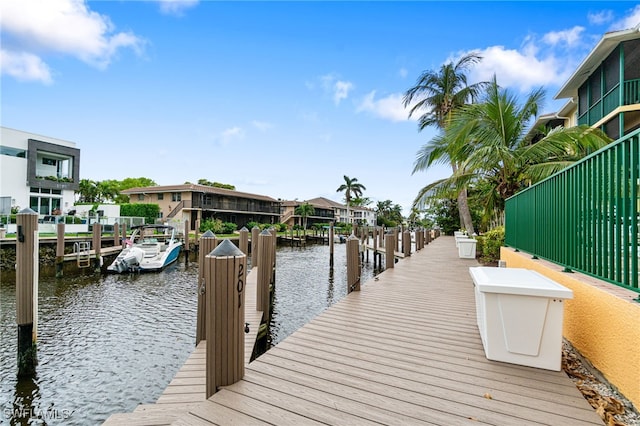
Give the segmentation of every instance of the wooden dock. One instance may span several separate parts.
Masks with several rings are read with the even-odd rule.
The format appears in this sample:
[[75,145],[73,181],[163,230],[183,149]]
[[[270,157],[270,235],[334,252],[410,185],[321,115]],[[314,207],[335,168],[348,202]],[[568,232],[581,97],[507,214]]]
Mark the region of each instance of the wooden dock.
[[[459,259],[453,237],[441,237],[363,285],[361,292],[353,292],[247,366],[244,380],[220,390],[208,400],[185,400],[157,411],[140,406],[135,414],[115,414],[105,424],[149,425],[270,424],[413,424],[448,425],[471,424],[513,425],[603,425],[602,421],[564,372],[556,372],[486,360],[476,324],[474,293],[468,267],[477,265],[474,260]],[[187,367],[203,364],[204,359],[197,349],[164,394],[179,383],[204,387],[204,377],[181,375]]]

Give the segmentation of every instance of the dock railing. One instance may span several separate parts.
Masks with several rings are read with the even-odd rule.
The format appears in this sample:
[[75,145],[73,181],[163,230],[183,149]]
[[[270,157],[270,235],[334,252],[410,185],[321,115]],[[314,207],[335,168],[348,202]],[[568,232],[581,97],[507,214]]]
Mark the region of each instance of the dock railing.
[[640,133],[638,129],[558,173],[507,199],[505,209],[505,245],[564,266],[567,270],[575,270],[640,293],[638,281],[638,246],[639,196],[640,174],[639,169]]

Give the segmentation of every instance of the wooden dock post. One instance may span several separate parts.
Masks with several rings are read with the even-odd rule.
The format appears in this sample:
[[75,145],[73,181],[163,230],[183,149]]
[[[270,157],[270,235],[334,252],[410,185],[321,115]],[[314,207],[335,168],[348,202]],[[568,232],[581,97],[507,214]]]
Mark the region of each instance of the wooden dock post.
[[102,234],[102,225],[99,223],[94,223],[93,226],[92,243],[94,251],[94,264],[93,264],[95,272],[100,272],[102,264],[101,250]]
[[378,229],[374,225],[373,230],[373,259],[374,269],[376,268],[378,253]]
[[405,257],[405,258],[410,256],[411,254],[411,234],[409,230],[405,230],[402,235],[402,243],[403,253]]
[[35,367],[37,363],[37,352],[36,348],[37,336],[38,290],[39,256],[38,223],[38,214],[29,208],[25,208],[17,214],[16,221],[17,226],[16,241],[16,317],[18,329],[17,359],[19,376],[30,376],[35,374]]
[[272,258],[271,256],[272,264],[272,272],[271,285],[275,290],[276,276],[276,262],[277,240],[277,231],[272,226],[269,230],[272,236],[272,245],[273,243],[272,252]]
[[257,279],[257,288],[256,309],[263,312],[263,320],[268,323],[270,318],[270,289],[271,281],[273,276],[272,269],[274,253],[272,239],[273,235],[266,229],[260,233],[258,240],[258,252],[260,256]]
[[399,231],[398,227],[395,227],[393,233],[394,231],[394,238],[395,236],[394,242],[395,240],[395,246],[394,250],[399,252],[400,244]]
[[391,233],[385,235],[385,269],[394,268],[395,258],[394,250],[396,245],[395,239],[395,235]]
[[196,219],[195,224],[195,236],[194,241],[197,242],[199,241],[200,222],[200,219]]
[[248,245],[248,236],[249,232],[247,228],[246,227],[242,227],[239,232],[239,248],[245,255],[249,256]]
[[184,241],[185,261],[185,265],[188,265],[189,259],[190,246],[189,242],[190,236],[190,226],[188,218],[184,223]]
[[207,317],[206,334],[206,398],[211,397],[220,386],[228,386],[242,379],[245,371],[244,364],[245,295],[246,271],[247,258],[229,239],[225,239],[205,258],[206,304]]
[[206,302],[205,291],[206,287],[205,278],[205,257],[215,249],[219,241],[211,230],[207,230],[200,238],[198,255],[199,259],[199,281],[197,289],[197,310],[196,333],[196,345],[202,340],[206,339]]
[[329,240],[329,253],[330,251],[329,262],[330,268],[333,268],[334,264],[334,225],[332,221],[330,224],[328,242]]
[[122,240],[121,238],[122,249],[126,248],[127,231],[127,227],[126,223],[123,222],[121,225],[122,229]]
[[56,251],[55,270],[55,278],[62,278],[63,276],[64,253],[65,243],[65,223],[58,223],[56,227],[57,237]]
[[120,229],[119,223],[118,225],[117,221],[113,226],[113,232],[114,230],[113,239],[113,246],[115,247],[121,244],[120,239],[119,233]]
[[346,247],[347,253],[347,295],[353,291],[360,291],[360,266],[359,243],[359,239],[353,234],[347,239]]
[[260,229],[256,224],[251,230],[251,264],[252,268],[258,266],[258,253],[259,251],[258,244]]

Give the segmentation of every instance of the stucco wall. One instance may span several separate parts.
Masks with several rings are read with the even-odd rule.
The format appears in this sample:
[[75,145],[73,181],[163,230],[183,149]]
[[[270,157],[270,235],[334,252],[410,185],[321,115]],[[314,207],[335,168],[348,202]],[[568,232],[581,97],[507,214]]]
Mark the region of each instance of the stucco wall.
[[640,303],[633,301],[639,294],[583,274],[562,272],[563,268],[550,262],[539,259],[532,259],[531,255],[508,248],[501,247],[501,258],[509,268],[524,268],[534,270],[561,284],[573,291],[574,299],[566,301],[564,314],[563,335],[586,358],[626,397],[634,403],[635,407],[640,408]]

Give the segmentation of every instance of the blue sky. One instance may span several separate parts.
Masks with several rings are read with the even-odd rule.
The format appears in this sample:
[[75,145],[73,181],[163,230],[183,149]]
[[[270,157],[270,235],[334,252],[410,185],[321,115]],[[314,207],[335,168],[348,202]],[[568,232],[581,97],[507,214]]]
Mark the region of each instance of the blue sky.
[[435,135],[434,130],[419,131],[401,104],[402,94],[414,84],[420,73],[475,50],[485,58],[469,73],[472,81],[488,80],[495,73],[499,83],[523,96],[540,85],[548,90],[544,113],[553,112],[566,102],[552,100],[558,90],[605,32],[630,28],[640,23],[640,3],[624,1],[546,2],[289,2],[149,1],[3,0],[0,6],[1,40],[1,125],[74,142],[81,151],[81,178],[96,180],[148,177],[162,185],[195,182],[201,178],[235,185],[238,190],[279,198],[303,200],[322,196],[342,202],[343,194],[335,192],[346,174],[367,186],[364,195],[375,201],[392,200],[407,212],[420,187],[450,172],[440,165],[426,172],[411,174],[417,149]]

